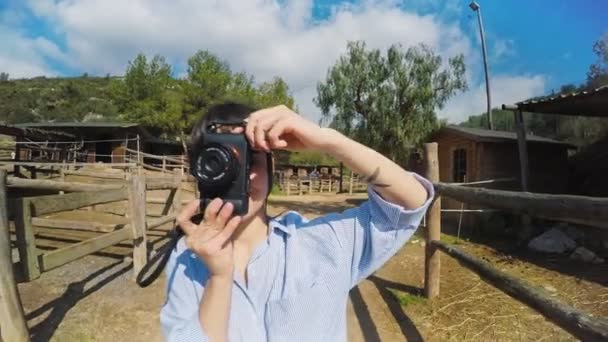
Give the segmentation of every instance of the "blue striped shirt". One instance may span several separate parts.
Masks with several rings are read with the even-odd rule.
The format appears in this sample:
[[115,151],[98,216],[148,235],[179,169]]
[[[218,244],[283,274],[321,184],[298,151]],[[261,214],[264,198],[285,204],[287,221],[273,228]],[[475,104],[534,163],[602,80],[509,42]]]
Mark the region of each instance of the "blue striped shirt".
[[[248,286],[236,274],[233,283],[229,327],[229,341],[346,341],[346,310],[349,291],[381,266],[401,248],[417,229],[434,195],[432,184],[418,175],[413,174],[427,189],[429,195],[427,201],[419,208],[409,210],[383,199],[372,188],[368,188],[368,199],[358,207],[308,220],[296,212],[291,211],[269,221],[270,231],[267,239],[254,252],[247,266]],[[159,316],[166,341],[209,341],[199,321],[199,305],[209,273],[200,259],[186,247],[183,238],[172,254],[166,268],[167,280],[167,298]]]

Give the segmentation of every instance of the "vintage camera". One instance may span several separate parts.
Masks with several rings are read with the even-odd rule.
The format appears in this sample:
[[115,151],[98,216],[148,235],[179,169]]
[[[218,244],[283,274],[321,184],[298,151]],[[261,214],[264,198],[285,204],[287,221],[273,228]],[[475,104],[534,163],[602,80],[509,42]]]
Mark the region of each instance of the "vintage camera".
[[225,202],[230,202],[234,205],[233,215],[245,215],[248,211],[249,174],[251,166],[252,150],[248,140],[244,134],[224,133],[217,133],[208,129],[202,141],[196,142],[192,149],[192,156],[190,160],[191,172],[198,182],[198,188],[201,195],[201,209],[203,210],[212,199],[219,197]]

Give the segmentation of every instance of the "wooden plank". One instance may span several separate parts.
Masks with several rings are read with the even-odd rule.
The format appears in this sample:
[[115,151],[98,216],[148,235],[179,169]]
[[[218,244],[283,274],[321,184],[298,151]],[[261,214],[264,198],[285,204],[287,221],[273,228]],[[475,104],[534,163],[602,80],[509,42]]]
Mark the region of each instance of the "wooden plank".
[[45,253],[41,256],[41,268],[45,272],[80,258],[121,242],[130,238],[132,234],[129,228],[125,227],[116,231],[93,238],[62,248]]
[[15,227],[18,249],[24,277],[28,281],[38,278],[40,275],[40,270],[36,250],[34,233],[31,221],[32,215],[32,209],[31,199],[26,198],[22,198],[15,201]]
[[138,153],[142,156],[147,158],[159,160],[164,160],[173,162],[180,165],[183,165],[183,161],[179,160],[181,159],[174,158],[167,156],[163,156],[146,153],[139,151],[127,148],[126,147],[126,151],[133,153]]
[[63,191],[72,192],[78,192],[95,191],[117,189],[125,188],[124,186],[119,184],[92,184],[76,182],[66,182],[49,180],[35,179],[37,180],[12,177],[8,177],[7,181],[9,187],[16,188]]
[[129,188],[129,203],[128,214],[127,216],[130,221],[132,232],[134,249],[133,252],[134,275],[136,276],[147,262],[148,258],[146,230],[147,232],[146,221],[146,180],[144,175],[132,175]]
[[114,179],[125,180],[125,174],[121,174],[105,172],[85,171],[70,171],[66,170],[65,169],[64,174],[68,175],[83,176],[95,178],[110,179]]
[[490,207],[538,217],[549,217],[555,220],[580,218],[589,223],[596,222],[600,224],[608,221],[608,198],[587,197],[583,196],[545,194],[499,190],[453,185],[447,183],[435,182],[434,186],[437,192],[444,196],[472,204],[484,205]]
[[[426,232],[425,237],[426,241],[425,248],[425,272],[424,293],[427,298],[433,298],[437,296],[440,290],[440,252],[430,242],[435,241],[440,239],[441,229],[441,196],[436,196],[427,213],[426,228]],[[426,143],[424,147],[425,178],[433,182],[437,182],[439,178],[438,143]]]
[[53,195],[33,197],[30,200],[33,206],[33,215],[38,216],[57,212],[73,210],[83,207],[99,204],[109,203],[127,199],[128,197],[125,190],[119,189],[114,190],[106,190],[94,192],[77,192],[61,195]]
[[516,299],[526,304],[576,337],[584,341],[608,341],[608,321],[602,318],[593,317],[577,309],[557,300],[542,290],[524,281],[497,269],[488,263],[468,254],[454,246],[441,241],[435,241],[431,243],[447,254],[453,257],[463,265],[477,274],[486,281]]
[[174,170],[173,174],[174,176],[175,187],[175,191],[172,191],[172,197],[168,197],[168,201],[171,200],[171,207],[169,213],[177,217],[179,211],[182,207],[182,203],[180,199],[182,191],[182,180],[183,176],[181,170]]
[[176,187],[175,181],[171,178],[167,179],[157,179],[152,181],[148,181],[146,184],[146,189],[149,190],[158,190],[175,189]]
[[175,215],[169,215],[167,216],[163,216],[158,218],[152,219],[147,221],[147,229],[153,229],[170,222],[175,221],[176,217]]
[[148,169],[148,170],[164,172],[165,171],[161,168],[146,164],[141,164],[144,169]]
[[29,333],[26,323],[22,304],[18,293],[15,276],[13,270],[9,224],[7,212],[6,191],[6,170],[0,170],[0,271],[0,311],[0,340],[7,341],[29,341]]
[[31,219],[34,226],[53,228],[70,229],[79,230],[83,230],[95,232],[110,232],[122,227],[126,224],[126,222],[121,224],[105,224],[97,222],[81,221],[60,219],[42,218],[35,217]]

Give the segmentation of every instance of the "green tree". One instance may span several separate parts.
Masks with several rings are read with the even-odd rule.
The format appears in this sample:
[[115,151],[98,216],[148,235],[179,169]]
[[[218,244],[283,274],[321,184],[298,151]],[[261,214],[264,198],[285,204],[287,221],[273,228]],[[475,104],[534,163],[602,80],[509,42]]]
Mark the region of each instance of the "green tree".
[[113,84],[113,95],[123,120],[136,122],[146,126],[157,134],[173,135],[179,131],[179,122],[175,122],[176,112],[181,114],[180,97],[173,94],[171,89],[176,81],[171,76],[172,72],[171,67],[162,56],[156,55],[149,62],[145,55],[139,53],[133,61],[129,61],[124,80],[116,80]]
[[282,104],[292,109],[298,110],[295,107],[295,102],[290,92],[289,87],[285,81],[279,77],[275,77],[272,82],[263,82],[258,88],[256,103],[258,107],[268,107]]
[[253,77],[244,72],[234,73],[227,62],[207,51],[199,51],[188,60],[188,73],[185,86],[184,112],[181,118],[184,127],[191,127],[210,106],[227,100],[238,101],[257,107],[264,107],[283,104],[293,109],[295,104],[287,83],[277,76],[270,82],[262,82],[257,88]]
[[449,59],[445,69],[441,58],[425,45],[414,46],[404,50],[401,46],[392,45],[384,57],[378,49],[367,50],[364,42],[348,42],[346,55],[341,56],[337,62],[328,72],[325,82],[318,84],[315,102],[322,111],[324,120],[331,122],[331,126],[379,151],[397,162],[406,163],[409,152],[423,141],[427,135],[438,127],[439,123],[436,117],[435,111],[442,108],[447,100],[458,91],[466,89],[464,57],[460,55]]
[[591,65],[587,74],[587,84],[588,88],[597,88],[603,85],[608,85],[608,32],[606,32],[596,42],[593,47],[593,51],[597,56],[597,61]]
[[0,72],[0,82],[7,82],[9,79],[9,74],[5,72]]

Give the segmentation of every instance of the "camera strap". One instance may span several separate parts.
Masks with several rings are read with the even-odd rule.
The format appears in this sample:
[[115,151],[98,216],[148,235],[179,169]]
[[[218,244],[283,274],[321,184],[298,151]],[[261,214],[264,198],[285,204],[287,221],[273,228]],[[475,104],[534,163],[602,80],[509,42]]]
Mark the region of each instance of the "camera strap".
[[158,250],[148,261],[137,275],[136,278],[136,282],[140,287],[144,288],[154,282],[163,271],[169,259],[179,240],[184,234],[180,227],[178,225],[168,233],[169,241]]

